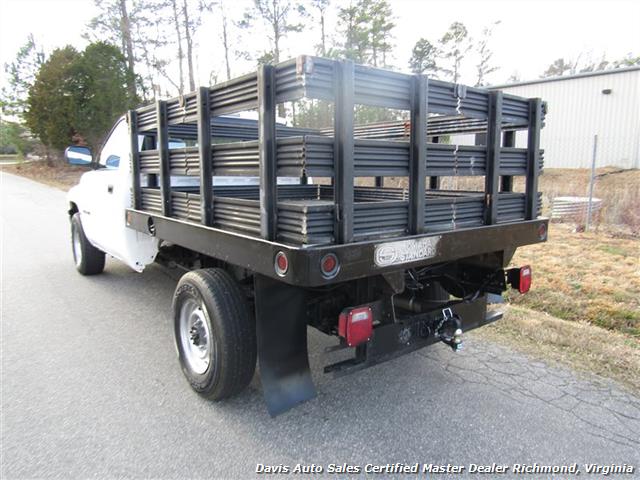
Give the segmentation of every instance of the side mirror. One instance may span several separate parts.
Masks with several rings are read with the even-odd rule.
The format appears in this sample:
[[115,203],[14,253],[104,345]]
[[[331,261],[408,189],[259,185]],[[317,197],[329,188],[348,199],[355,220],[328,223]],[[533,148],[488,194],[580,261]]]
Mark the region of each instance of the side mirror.
[[64,155],[66,162],[72,165],[90,165],[92,162],[92,155],[91,151],[88,147],[80,146],[70,146],[66,148]]

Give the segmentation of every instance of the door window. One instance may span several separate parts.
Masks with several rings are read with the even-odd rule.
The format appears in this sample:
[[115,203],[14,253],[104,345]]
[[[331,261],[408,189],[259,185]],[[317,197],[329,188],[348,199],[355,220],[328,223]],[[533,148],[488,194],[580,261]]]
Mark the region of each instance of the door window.
[[126,156],[129,146],[129,134],[127,122],[123,119],[121,119],[112,130],[108,139],[104,145],[100,154],[100,158],[99,163],[103,166],[110,169],[117,169],[119,166],[121,157]]
[[107,159],[106,158],[105,166],[108,168],[118,168],[119,166],[120,161],[120,157],[116,155],[109,155]]

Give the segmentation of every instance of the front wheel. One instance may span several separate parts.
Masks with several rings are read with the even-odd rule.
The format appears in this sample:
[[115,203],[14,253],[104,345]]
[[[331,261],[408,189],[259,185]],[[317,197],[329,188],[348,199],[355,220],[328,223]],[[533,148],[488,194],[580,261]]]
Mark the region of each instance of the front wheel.
[[71,234],[73,258],[77,269],[82,275],[93,275],[101,273],[104,269],[105,263],[105,253],[95,247],[88,241],[81,224],[79,213],[75,213],[71,219]]
[[193,389],[200,394],[212,400],[219,400],[233,396],[243,390],[252,379],[255,369],[257,351],[255,325],[245,297],[237,283],[223,269],[212,268],[192,271],[182,277],[175,291],[173,303],[174,331],[179,360],[184,374]]

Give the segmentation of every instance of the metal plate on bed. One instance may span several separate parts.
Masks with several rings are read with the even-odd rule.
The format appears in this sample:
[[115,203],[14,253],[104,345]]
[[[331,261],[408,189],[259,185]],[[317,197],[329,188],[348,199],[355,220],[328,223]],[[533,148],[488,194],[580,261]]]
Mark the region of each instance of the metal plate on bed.
[[413,262],[431,258],[437,255],[437,249],[441,236],[435,236],[422,238],[383,243],[376,245],[374,253],[374,261],[376,266],[383,267]]

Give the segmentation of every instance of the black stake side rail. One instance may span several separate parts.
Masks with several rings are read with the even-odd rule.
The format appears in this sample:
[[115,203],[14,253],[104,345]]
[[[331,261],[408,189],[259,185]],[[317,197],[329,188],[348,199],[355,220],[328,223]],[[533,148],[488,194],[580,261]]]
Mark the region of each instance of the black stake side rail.
[[[354,182],[356,166],[356,143],[354,139],[354,106],[358,104],[409,110],[411,119],[408,145],[409,207],[409,233],[418,234],[424,231],[423,213],[426,175],[433,179],[436,169],[430,169],[426,138],[428,113],[455,114],[487,121],[487,143],[485,157],[485,225],[492,225],[498,221],[498,195],[501,170],[502,132],[504,121],[527,126],[529,143],[526,153],[526,219],[537,217],[537,180],[540,164],[539,139],[543,111],[540,99],[528,100],[506,95],[499,91],[488,91],[434,80],[429,83],[424,76],[403,74],[354,64],[350,61],[339,61],[300,56],[295,62],[289,61],[276,66],[263,66],[257,73],[169,101],[157,101],[155,109],[143,108],[130,114],[132,138],[145,131],[155,130],[156,137],[162,211],[165,217],[172,217],[172,194],[170,180],[172,165],[169,145],[169,125],[196,120],[198,125],[198,173],[201,177],[200,192],[201,224],[210,226],[215,207],[212,203],[211,174],[217,173],[215,163],[215,149],[205,137],[211,138],[211,116],[258,107],[259,112],[258,133],[258,169],[260,180],[260,236],[269,241],[277,238],[278,212],[277,192],[278,156],[276,109],[277,103],[304,97],[331,99],[335,105],[333,164],[335,215],[334,236],[338,244],[349,244],[354,238]],[[145,155],[131,154],[133,172],[143,171],[142,163],[150,159]],[[140,198],[140,181],[137,177],[132,184],[135,206]],[[454,174],[458,174],[459,150],[456,146],[454,153]],[[376,175],[376,185],[381,185],[383,173],[369,170],[368,175]],[[189,169],[189,155],[185,148],[185,169]],[[310,174],[303,168],[300,177]]]
[[[434,137],[448,135],[486,133],[487,129],[487,121],[483,120],[458,116],[438,116],[430,116],[427,121],[427,137]],[[212,136],[219,139],[246,140],[258,140],[258,121],[253,119],[220,116],[211,118],[211,132]],[[377,122],[361,125],[354,125],[354,138],[359,139],[408,140],[411,127],[410,120],[392,120],[394,121]],[[294,127],[278,124],[276,128],[278,138],[285,137],[312,135],[318,135],[333,137],[333,128],[318,129]],[[182,123],[180,124],[169,124],[169,136],[185,139],[197,139],[197,123]],[[529,127],[525,124],[514,125],[503,121],[502,131],[510,131],[525,130]],[[155,136],[155,129],[151,128],[143,131],[147,135]],[[543,101],[542,119],[544,127],[544,119],[546,106]]]
[[[304,175],[319,177],[334,177],[334,138],[308,135],[301,137],[278,138],[276,142],[276,163],[278,176],[300,177]],[[410,176],[410,159],[411,149],[408,142],[361,139],[354,139],[354,177],[390,176],[405,177]],[[430,176],[485,176],[487,171],[487,147],[480,145],[459,145],[426,143],[425,154],[422,159]],[[210,152],[212,174],[223,176],[259,176],[260,160],[258,141],[212,144]],[[525,176],[529,170],[530,158],[527,148],[515,148],[506,143],[511,132],[505,132],[505,146],[501,147],[499,157],[499,176]],[[171,175],[200,176],[200,151],[198,147],[173,148],[168,152]],[[160,167],[158,150],[147,150],[139,153],[140,172],[146,174],[158,174]],[[543,168],[543,151],[541,150],[538,159],[538,170]]]
[[[150,233],[150,224],[157,237],[254,272],[294,285],[305,287],[319,286],[434,264],[461,259],[490,252],[511,251],[515,248],[545,241],[549,219],[539,219],[528,221],[470,228],[433,234],[425,234],[393,239],[393,241],[438,237],[435,252],[431,258],[387,267],[377,267],[374,260],[376,248],[385,240],[368,241],[318,247],[301,248],[166,217],[128,208],[126,212],[127,226],[143,233]],[[328,253],[335,253],[340,263],[340,270],[334,278],[328,280],[321,274],[320,261]],[[283,277],[275,273],[274,264],[276,252],[284,252],[289,260],[289,269]]]
[[[335,101],[336,81],[342,70],[341,61],[309,56],[301,56],[273,66],[276,104],[308,98]],[[353,65],[353,85],[354,103],[396,109],[411,110],[413,75],[360,65]],[[431,79],[428,94],[428,113],[486,121],[489,114],[489,90]],[[251,110],[259,108],[258,89],[259,78],[256,72],[210,87],[211,117]],[[169,125],[176,125],[198,121],[197,103],[197,91],[167,101],[167,120]],[[507,128],[526,128],[529,124],[529,103],[527,99],[504,93],[503,118]],[[156,125],[154,106],[137,108],[139,128],[141,132],[154,130]]]

